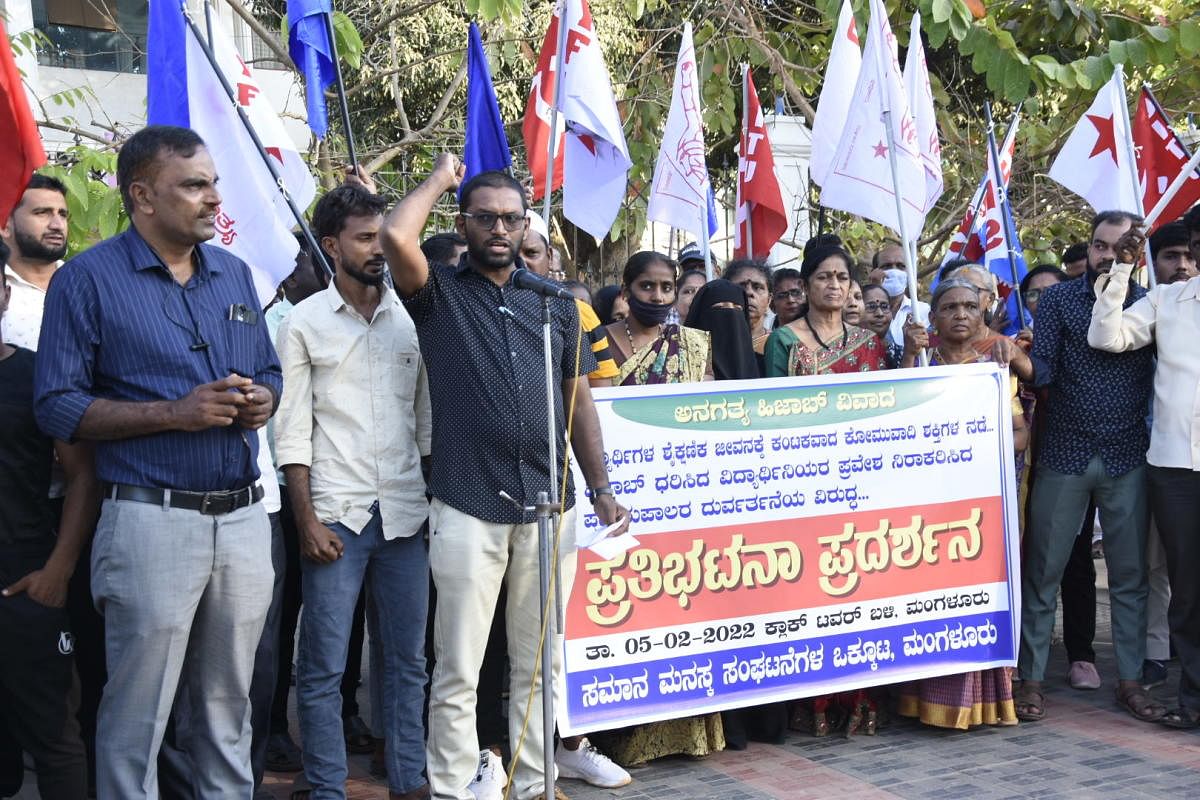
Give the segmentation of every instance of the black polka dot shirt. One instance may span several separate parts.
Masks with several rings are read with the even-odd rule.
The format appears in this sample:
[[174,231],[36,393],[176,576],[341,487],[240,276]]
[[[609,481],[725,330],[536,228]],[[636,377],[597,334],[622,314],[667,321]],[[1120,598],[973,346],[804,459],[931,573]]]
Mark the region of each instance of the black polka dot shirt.
[[[534,515],[522,512],[498,495],[503,490],[524,505],[532,505],[539,491],[550,491],[550,479],[540,296],[528,290],[498,285],[468,266],[465,255],[456,267],[431,263],[428,283],[404,302],[416,325],[429,377],[433,420],[431,489],[434,497],[464,513],[489,522],[517,523],[534,521]],[[565,416],[561,386],[564,378],[588,375],[597,365],[586,337],[580,342],[579,314],[573,301],[550,299],[553,382],[560,482],[565,456]],[[566,508],[574,505],[573,486],[567,481]]]
[[[1035,385],[1049,387],[1046,407],[1035,412],[1047,414],[1037,464],[1063,474],[1082,475],[1093,455],[1100,455],[1109,476],[1118,477],[1144,464],[1149,442],[1148,416],[1153,383],[1154,360],[1153,347],[1118,354],[1092,349],[1086,341],[1095,299],[1093,287],[1085,275],[1045,289],[1038,305],[1031,356],[1035,370]],[[1147,293],[1143,286],[1131,285],[1124,307],[1128,307]]]

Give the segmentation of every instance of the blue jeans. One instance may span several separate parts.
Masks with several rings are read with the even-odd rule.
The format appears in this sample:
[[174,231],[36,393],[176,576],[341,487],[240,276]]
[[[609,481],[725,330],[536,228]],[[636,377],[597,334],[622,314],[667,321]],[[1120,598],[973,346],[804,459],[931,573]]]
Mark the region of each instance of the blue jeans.
[[419,535],[386,541],[378,512],[358,535],[339,523],[328,526],[343,542],[343,556],[333,563],[321,564],[301,559],[303,604],[297,671],[297,703],[306,777],[313,788],[311,799],[344,798],[347,767],[342,725],[340,683],[346,665],[351,624],[359,592],[366,580],[376,628],[368,634],[379,641],[382,652],[382,725],[386,748],[389,789],[400,794],[424,786],[424,731],[422,711],[426,679],[424,644],[428,600],[429,566],[425,540]]

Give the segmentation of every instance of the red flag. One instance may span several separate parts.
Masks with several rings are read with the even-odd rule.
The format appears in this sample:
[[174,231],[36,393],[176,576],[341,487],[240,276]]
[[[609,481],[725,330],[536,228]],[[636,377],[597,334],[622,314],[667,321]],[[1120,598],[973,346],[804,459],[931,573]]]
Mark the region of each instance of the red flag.
[[18,203],[34,171],[45,163],[47,159],[25,93],[4,25],[0,21],[0,133],[6,144],[0,152],[0,225],[6,224],[10,213]]
[[772,151],[765,127],[762,109],[748,68],[744,72],[744,115],[739,152],[734,258],[745,258],[752,249],[751,258],[765,259],[773,246],[788,230],[789,222],[776,175]]
[[[556,52],[558,36],[559,16],[557,11],[552,15],[538,58],[522,126],[528,168],[533,182],[533,201],[544,197],[548,154],[551,136],[550,119],[555,97],[555,86],[557,74]],[[561,188],[564,156],[563,144],[565,121],[559,114],[552,191]]]
[[[1143,193],[1143,207],[1147,213],[1154,208],[1166,190],[1184,168],[1191,155],[1171,126],[1170,120],[1147,87],[1142,88],[1132,129],[1139,180]],[[1200,200],[1200,171],[1195,171],[1160,215],[1155,227],[1175,220]]]

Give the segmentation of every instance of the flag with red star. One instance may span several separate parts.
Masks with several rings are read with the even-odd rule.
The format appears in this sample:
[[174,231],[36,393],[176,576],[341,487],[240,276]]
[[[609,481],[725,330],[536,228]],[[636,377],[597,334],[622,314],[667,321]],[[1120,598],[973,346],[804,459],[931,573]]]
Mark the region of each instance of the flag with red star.
[[1139,197],[1135,194],[1136,168],[1129,157],[1129,132],[1126,127],[1125,96],[1122,71],[1117,69],[1111,80],[1099,91],[1089,109],[1081,118],[1064,144],[1049,171],[1049,177],[1081,197],[1096,211],[1117,210],[1140,214]]
[[[897,45],[882,0],[871,0],[871,15],[862,66],[850,105],[850,109],[832,166],[822,185],[821,203],[828,207],[850,212],[878,222],[912,238],[918,237],[924,223],[927,193],[919,130],[911,111],[899,64]],[[896,163],[895,175],[890,164],[894,155]]]

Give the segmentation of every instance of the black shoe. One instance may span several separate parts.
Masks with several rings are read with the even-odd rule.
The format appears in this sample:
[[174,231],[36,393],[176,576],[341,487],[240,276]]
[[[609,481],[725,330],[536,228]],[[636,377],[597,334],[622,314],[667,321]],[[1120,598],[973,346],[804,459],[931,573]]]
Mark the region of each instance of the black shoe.
[[302,768],[301,751],[287,732],[278,734],[269,734],[265,757],[265,768],[270,771],[277,772],[299,772]]
[[1143,663],[1141,682],[1142,687],[1147,690],[1160,686],[1166,682],[1168,675],[1168,671],[1166,666],[1162,661],[1151,659],[1145,659]]
[[361,717],[356,715],[343,720],[344,735],[348,752],[355,754],[369,754],[373,752],[374,744],[370,729]]

